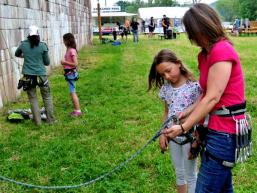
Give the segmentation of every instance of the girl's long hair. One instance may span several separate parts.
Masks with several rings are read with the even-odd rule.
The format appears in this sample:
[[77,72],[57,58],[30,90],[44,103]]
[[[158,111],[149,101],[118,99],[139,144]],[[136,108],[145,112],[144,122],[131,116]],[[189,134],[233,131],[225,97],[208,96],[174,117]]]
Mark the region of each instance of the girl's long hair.
[[148,76],[148,91],[152,89],[153,87],[156,88],[161,88],[161,87],[164,83],[165,79],[156,71],[156,67],[160,64],[164,62],[170,62],[181,65],[180,69],[181,75],[185,76],[188,80],[195,81],[195,79],[193,75],[189,70],[177,57],[173,52],[167,49],[163,49],[155,56]]
[[40,36],[38,35],[31,35],[33,36],[29,36],[27,37],[30,43],[31,48],[32,48],[39,45],[40,40]]
[[195,43],[203,49],[203,51],[207,52],[211,48],[213,44],[222,39],[227,39],[230,43],[230,41],[225,32],[222,26],[219,15],[218,14],[215,10],[206,4],[201,3],[197,3],[199,4],[196,4],[187,11],[184,16],[182,20],[183,23],[189,39],[192,43]]
[[65,44],[67,47],[76,49],[76,51],[77,51],[75,38],[73,34],[71,33],[67,33],[63,35],[63,39],[65,42]]

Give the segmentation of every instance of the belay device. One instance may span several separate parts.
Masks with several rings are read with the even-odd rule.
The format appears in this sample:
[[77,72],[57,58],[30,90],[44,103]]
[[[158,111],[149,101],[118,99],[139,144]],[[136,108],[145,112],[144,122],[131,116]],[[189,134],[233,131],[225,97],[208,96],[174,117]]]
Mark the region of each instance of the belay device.
[[[193,141],[194,139],[192,134],[194,130],[194,128],[190,129],[187,133],[184,134],[184,133],[174,138],[170,138],[169,140],[171,140],[177,144],[179,145],[183,145]],[[171,125],[177,124],[178,125],[180,124],[179,120],[176,116],[172,116],[174,117],[167,123],[166,128],[167,128]]]

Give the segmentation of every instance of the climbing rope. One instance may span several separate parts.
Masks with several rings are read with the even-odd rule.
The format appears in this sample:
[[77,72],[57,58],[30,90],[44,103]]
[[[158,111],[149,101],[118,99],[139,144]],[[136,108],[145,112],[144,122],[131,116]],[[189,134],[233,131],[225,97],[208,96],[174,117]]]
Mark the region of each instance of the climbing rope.
[[80,184],[74,185],[54,186],[47,186],[37,185],[21,182],[15,180],[10,178],[5,177],[0,175],[0,180],[11,183],[28,188],[36,189],[51,190],[70,189],[75,189],[92,184],[105,178],[112,175],[114,173],[127,165],[134,159],[139,156],[144,149],[145,149],[161,135],[162,131],[166,128],[168,124],[174,117],[175,116],[171,116],[164,122],[158,132],[149,140],[148,140],[146,144],[144,145],[139,149],[131,156],[126,160],[118,165],[108,172],[105,173],[96,178],[86,182]]

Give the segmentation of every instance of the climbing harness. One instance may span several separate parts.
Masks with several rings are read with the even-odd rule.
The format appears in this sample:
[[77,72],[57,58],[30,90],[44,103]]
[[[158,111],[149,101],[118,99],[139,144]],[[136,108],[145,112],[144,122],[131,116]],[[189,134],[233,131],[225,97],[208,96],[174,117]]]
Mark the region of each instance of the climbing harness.
[[74,68],[70,69],[64,69],[64,73],[65,79],[66,80],[68,81],[73,80],[77,81],[79,79],[79,75],[77,69],[78,68]]
[[34,75],[25,75],[19,80],[18,84],[17,89],[19,89],[23,88],[24,91],[26,91],[32,88],[35,88],[36,86],[43,87],[48,86],[48,79],[46,75],[38,75],[40,76]]
[[[174,142],[179,145],[184,145],[188,143],[191,143],[194,139],[192,134],[194,130],[194,126],[193,128],[188,131],[189,132],[183,133],[180,135],[174,138],[170,138],[168,139]],[[167,125],[166,128],[167,128],[171,125],[180,125],[180,122],[177,116],[175,115],[170,121]]]
[[[204,127],[208,127],[209,116],[214,115],[216,115],[220,117],[233,117],[231,118],[235,121],[236,127],[236,132],[235,137],[236,141],[235,158],[235,162],[229,162],[225,160],[221,160],[208,152],[204,152],[209,156],[219,162],[223,165],[230,168],[234,167],[238,162],[242,163],[246,161],[251,155],[252,157],[252,132],[251,119],[250,115],[246,112],[246,102],[227,107],[223,106],[215,111],[210,113],[205,119],[204,123]],[[243,115],[239,117],[238,116],[238,115]]]

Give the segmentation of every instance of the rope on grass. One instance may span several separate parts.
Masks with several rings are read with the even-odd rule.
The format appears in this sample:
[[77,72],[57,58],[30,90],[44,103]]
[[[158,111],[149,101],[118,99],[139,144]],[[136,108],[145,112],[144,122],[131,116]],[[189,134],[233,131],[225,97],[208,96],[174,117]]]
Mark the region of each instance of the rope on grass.
[[144,145],[139,149],[131,156],[126,160],[118,165],[108,172],[105,173],[96,178],[81,184],[73,185],[53,186],[47,186],[37,185],[21,182],[15,180],[10,178],[5,177],[0,175],[0,180],[11,183],[28,188],[34,189],[51,190],[70,189],[76,189],[85,186],[87,186],[103,179],[106,177],[110,176],[114,173],[127,165],[134,159],[141,154],[142,151],[159,137],[164,129],[166,128],[168,123],[175,117],[173,116],[171,116],[164,122],[158,132],[149,140],[148,140],[146,144]]

